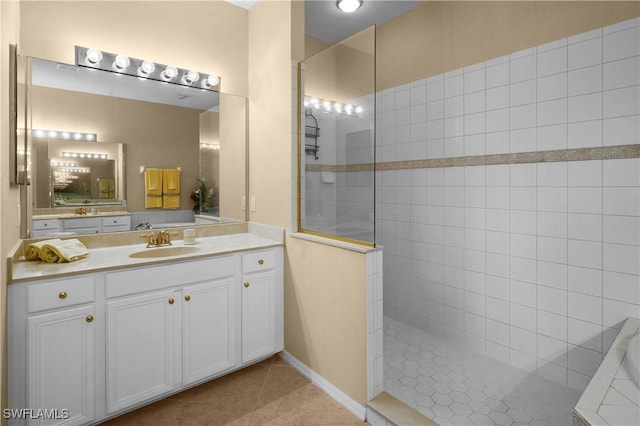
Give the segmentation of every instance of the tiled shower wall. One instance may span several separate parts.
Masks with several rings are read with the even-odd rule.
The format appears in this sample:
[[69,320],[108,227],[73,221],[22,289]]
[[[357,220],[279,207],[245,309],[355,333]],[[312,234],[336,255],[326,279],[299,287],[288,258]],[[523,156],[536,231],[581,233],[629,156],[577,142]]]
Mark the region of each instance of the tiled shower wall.
[[420,168],[399,169],[389,162],[516,153],[515,159],[528,161],[529,152],[640,144],[640,19],[634,19],[380,92],[377,98],[377,143],[376,242],[384,246],[384,313],[405,323],[466,342],[470,346],[499,359],[577,389],[584,389],[626,316],[640,317],[640,188],[640,159],[601,159],[599,150],[583,150],[580,154],[589,161],[570,161],[442,167],[433,161]]

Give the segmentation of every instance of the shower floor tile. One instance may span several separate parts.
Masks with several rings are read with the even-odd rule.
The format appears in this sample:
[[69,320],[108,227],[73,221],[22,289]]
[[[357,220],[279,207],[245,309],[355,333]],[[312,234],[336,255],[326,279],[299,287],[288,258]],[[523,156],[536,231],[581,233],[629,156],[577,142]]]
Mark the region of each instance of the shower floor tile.
[[559,426],[572,424],[572,410],[580,396],[580,392],[542,378],[468,349],[457,343],[449,341],[439,336],[411,327],[385,316],[384,321],[384,390],[393,395],[440,425],[548,425]]

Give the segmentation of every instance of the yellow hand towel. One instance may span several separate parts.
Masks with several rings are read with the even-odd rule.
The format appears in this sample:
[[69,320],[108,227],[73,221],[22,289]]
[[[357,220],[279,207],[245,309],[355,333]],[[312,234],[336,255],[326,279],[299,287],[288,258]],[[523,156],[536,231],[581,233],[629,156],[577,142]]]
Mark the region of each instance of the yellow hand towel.
[[38,260],[42,258],[42,246],[51,242],[60,242],[60,239],[48,239],[50,240],[45,240],[28,244],[25,248],[25,258],[28,260]]
[[162,208],[162,186],[163,174],[162,169],[152,168],[147,168],[145,171],[145,208]]
[[65,262],[69,262],[81,259],[87,257],[89,253],[87,248],[77,239],[71,239],[67,240],[50,240],[41,247],[41,259],[48,263],[58,262],[60,263]]
[[114,181],[113,179],[100,179],[99,184],[99,198],[106,199],[115,198]]
[[176,169],[163,169],[163,194],[162,205],[163,209],[178,209],[180,206],[180,178],[181,180],[180,170]]

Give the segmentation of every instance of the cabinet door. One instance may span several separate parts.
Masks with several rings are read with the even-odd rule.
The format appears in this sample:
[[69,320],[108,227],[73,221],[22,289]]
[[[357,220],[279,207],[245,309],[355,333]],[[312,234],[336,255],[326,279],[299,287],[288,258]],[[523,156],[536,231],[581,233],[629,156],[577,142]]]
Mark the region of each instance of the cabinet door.
[[183,380],[186,385],[227,370],[236,366],[235,335],[236,313],[236,305],[237,301],[235,280],[227,279],[185,287],[182,292],[183,302]]
[[34,409],[47,409],[55,419],[30,419],[29,424],[58,424],[73,425],[82,424],[92,421],[95,415],[95,361],[96,354],[95,345],[96,325],[93,318],[95,307],[92,305],[28,317],[28,407]]
[[173,290],[124,298],[107,302],[107,411],[111,413],[170,391],[174,389],[174,310],[178,308]]
[[271,271],[244,275],[241,292],[242,314],[242,363],[244,364],[275,352],[275,271]]

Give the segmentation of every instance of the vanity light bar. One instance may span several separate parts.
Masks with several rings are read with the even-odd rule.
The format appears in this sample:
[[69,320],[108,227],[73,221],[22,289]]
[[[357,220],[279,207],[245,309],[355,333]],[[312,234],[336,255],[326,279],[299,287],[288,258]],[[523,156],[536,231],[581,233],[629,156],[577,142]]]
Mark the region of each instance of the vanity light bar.
[[192,70],[185,69],[141,59],[134,58],[123,55],[75,45],[75,65],[133,76],[143,79],[149,79],[207,90],[219,91],[220,77],[214,74],[202,73]]
[[76,167],[77,163],[71,162],[64,162],[52,161],[51,163],[50,161],[50,166],[55,167]]
[[304,103],[304,107],[315,109],[328,113],[333,113],[357,117],[363,112],[363,108],[357,105],[346,103],[341,103],[324,99],[305,96]]
[[93,133],[73,132],[56,130],[34,129],[32,132],[33,135],[38,138],[55,138],[71,140],[93,141],[97,141],[97,134]]
[[208,150],[218,150],[220,149],[220,145],[218,144],[213,144],[201,143],[200,146],[201,149]]
[[98,159],[108,159],[108,156],[106,154],[98,153],[88,153],[68,152],[63,152],[62,155],[66,158],[77,158]]

